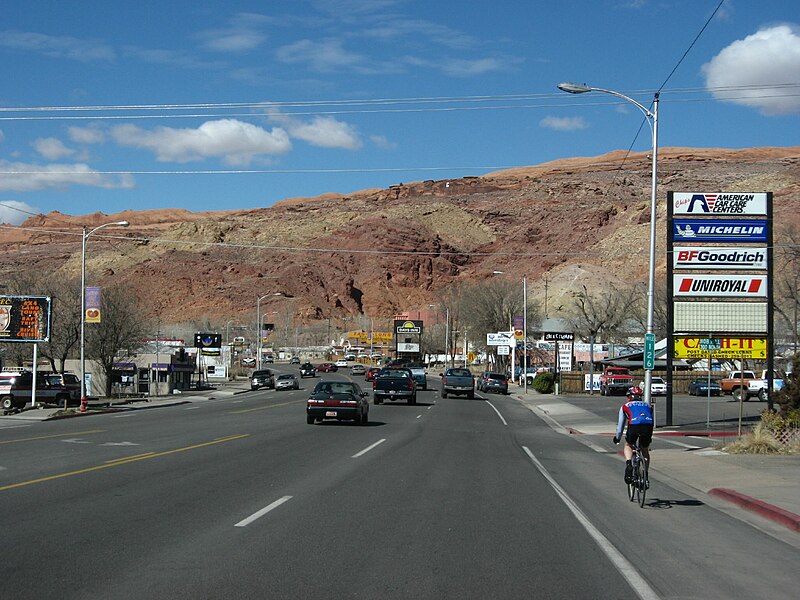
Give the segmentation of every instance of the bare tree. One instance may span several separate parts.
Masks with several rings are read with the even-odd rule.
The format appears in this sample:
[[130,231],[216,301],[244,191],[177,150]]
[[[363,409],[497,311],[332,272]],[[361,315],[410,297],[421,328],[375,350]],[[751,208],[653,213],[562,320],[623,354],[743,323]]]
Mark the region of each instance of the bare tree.
[[775,265],[773,269],[774,289],[774,309],[792,342],[795,352],[797,351],[798,345],[800,306],[800,291],[798,287],[800,283],[800,232],[793,226],[782,229],[780,237],[782,241],[776,246],[774,254]]
[[113,366],[117,358],[122,355],[132,353],[141,343],[148,330],[147,323],[141,320],[137,309],[136,298],[132,297],[127,289],[120,287],[106,287],[102,289],[101,304],[102,322],[97,324],[91,323],[86,325],[86,355],[89,360],[94,360],[101,368],[106,377],[106,395],[111,396]]

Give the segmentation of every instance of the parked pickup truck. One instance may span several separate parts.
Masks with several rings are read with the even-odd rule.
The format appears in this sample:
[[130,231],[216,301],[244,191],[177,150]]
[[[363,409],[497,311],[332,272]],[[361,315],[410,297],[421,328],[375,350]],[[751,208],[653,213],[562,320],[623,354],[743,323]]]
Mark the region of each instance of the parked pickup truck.
[[465,395],[470,399],[474,398],[474,394],[475,384],[474,377],[470,370],[465,368],[449,368],[441,375],[442,381],[441,398],[447,398],[448,394],[459,395]]
[[410,369],[401,367],[387,367],[379,371],[373,382],[373,400],[376,405],[382,404],[386,400],[405,400],[411,405],[416,404],[416,392],[417,390],[413,375]]
[[601,396],[605,396],[617,394],[625,395],[628,389],[634,385],[634,378],[627,368],[620,367],[606,366],[600,378],[600,392]]
[[[767,380],[768,370],[762,370],[758,375],[752,371],[735,371],[728,374],[728,376],[720,381],[721,390],[723,394],[731,394],[736,401],[742,400],[746,401],[753,397],[757,397],[763,401],[767,401]],[[775,372],[773,375],[773,391],[778,391],[782,389],[784,385],[783,379]]]

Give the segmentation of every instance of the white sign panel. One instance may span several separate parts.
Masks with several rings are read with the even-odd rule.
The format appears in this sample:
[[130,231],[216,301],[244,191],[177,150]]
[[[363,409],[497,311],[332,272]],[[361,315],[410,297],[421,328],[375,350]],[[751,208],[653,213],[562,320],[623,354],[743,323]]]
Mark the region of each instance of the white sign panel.
[[488,346],[510,346],[515,344],[514,332],[498,332],[496,333],[487,333],[487,342],[486,342]]
[[673,248],[673,268],[678,269],[696,269],[719,270],[733,269],[740,270],[767,270],[767,252],[765,247],[746,247],[742,246],[734,247],[686,246]]
[[510,347],[508,346],[497,346],[497,354],[498,356],[505,355],[510,355]]
[[420,351],[420,345],[417,343],[404,343],[398,342],[397,347],[398,352],[414,353]]
[[559,345],[558,360],[558,371],[572,371],[572,360],[573,356],[571,344],[565,344]]
[[767,275],[692,275],[673,275],[673,292],[676,297],[740,297],[767,298]]
[[673,197],[673,214],[688,215],[767,215],[767,193],[710,193],[674,192]]
[[711,331],[720,334],[728,333],[737,335],[748,334],[764,335],[767,331],[767,302],[729,302],[701,301],[699,302],[674,302],[674,332],[679,333],[701,333],[705,335]]

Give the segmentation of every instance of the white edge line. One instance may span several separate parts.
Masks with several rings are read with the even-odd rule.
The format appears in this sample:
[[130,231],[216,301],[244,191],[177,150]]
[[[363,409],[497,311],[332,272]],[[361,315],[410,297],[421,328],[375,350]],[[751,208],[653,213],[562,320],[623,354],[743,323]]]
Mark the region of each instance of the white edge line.
[[495,406],[488,400],[483,400],[490,406],[491,406],[498,416],[504,425],[506,426],[508,425],[505,419],[504,418]]
[[373,444],[354,455],[350,458],[357,458],[365,454],[376,447],[382,443],[386,441],[385,437],[384,439],[381,439]]
[[545,477],[567,507],[572,513],[626,580],[636,595],[643,600],[659,600],[659,597],[653,589],[638,572],[635,568],[598,529],[594,526],[585,514],[553,478],[541,463],[526,446],[522,447],[540,473]]
[[291,499],[293,496],[284,496],[250,516],[236,524],[235,527],[244,527]]

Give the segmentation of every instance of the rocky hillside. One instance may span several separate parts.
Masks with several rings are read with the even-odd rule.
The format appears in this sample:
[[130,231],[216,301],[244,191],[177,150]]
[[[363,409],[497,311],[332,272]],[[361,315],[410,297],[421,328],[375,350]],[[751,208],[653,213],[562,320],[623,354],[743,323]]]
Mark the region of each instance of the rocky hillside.
[[[207,319],[213,323],[230,319],[252,319],[256,298],[279,291],[293,299],[294,308],[306,321],[351,315],[387,316],[435,303],[438,291],[456,282],[486,278],[495,270],[528,275],[530,297],[543,297],[545,275],[551,303],[581,282],[646,279],[649,233],[650,167],[648,154],[631,154],[622,165],[623,151],[596,157],[576,158],[460,179],[418,182],[345,195],[328,194],[315,198],[293,198],[264,209],[199,213],[169,209],[71,217],[56,212],[31,218],[20,227],[0,227],[0,276],[6,281],[13,273],[39,273],[78,278],[81,246],[80,227],[126,219],[131,227],[103,232],[127,239],[91,237],[87,266],[93,284],[122,283],[142,298],[141,309],[145,314],[158,312],[162,323]],[[773,191],[776,227],[800,222],[800,147],[732,150],[665,148],[659,154],[659,272],[665,272],[665,200],[667,191]],[[265,307],[279,302],[274,298],[263,301]]]

